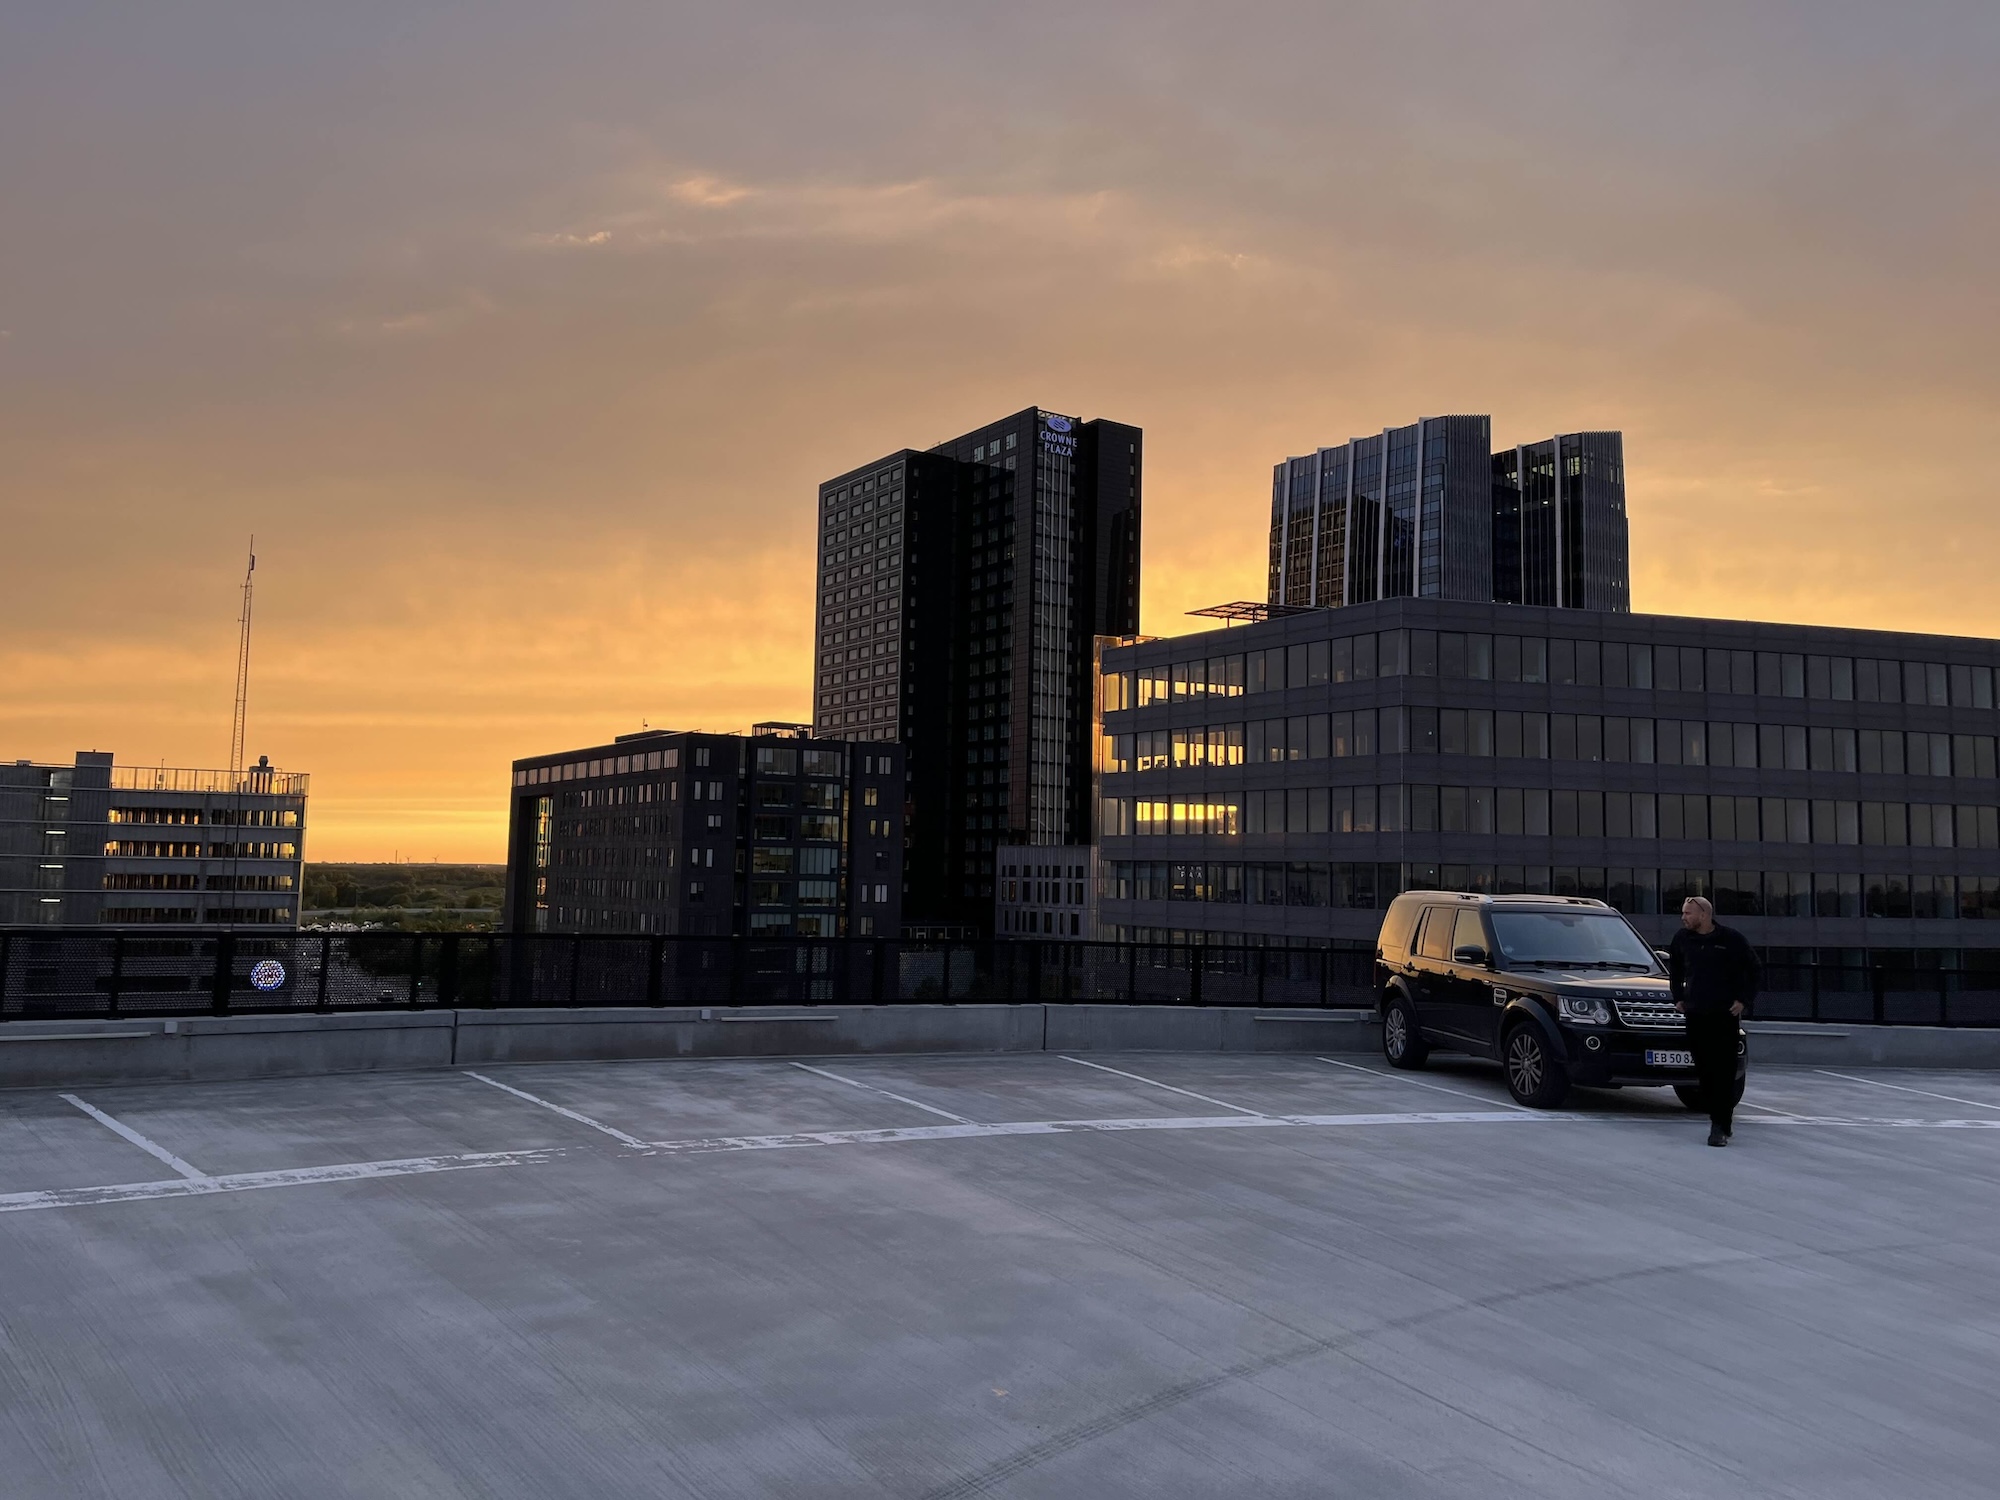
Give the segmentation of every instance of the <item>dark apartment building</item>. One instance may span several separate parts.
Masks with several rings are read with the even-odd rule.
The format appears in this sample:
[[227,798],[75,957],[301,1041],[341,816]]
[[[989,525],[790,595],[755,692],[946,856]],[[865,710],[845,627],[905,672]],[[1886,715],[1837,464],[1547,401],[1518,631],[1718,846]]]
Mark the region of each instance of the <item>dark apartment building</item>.
[[900,745],[814,738],[806,725],[759,724],[747,735],[657,731],[621,736],[610,744],[514,761],[504,926],[507,930],[712,936],[896,936],[900,928],[905,785]]
[[1389,898],[1404,888],[1545,892],[1605,898],[1664,940],[1686,895],[1702,894],[1768,952],[1852,965],[2000,964],[2000,713],[1995,710],[2000,641],[1872,631],[1411,599],[1289,614],[1245,627],[1103,647],[1099,926],[1102,935],[1254,943],[1372,940]]
[[991,931],[997,849],[1002,844],[1056,845],[1088,841],[1094,636],[1137,630],[1143,442],[1139,428],[1029,408],[924,451],[904,448],[821,485],[814,715],[817,733],[865,742],[898,742],[906,749],[911,808],[903,920],[915,927]]
[[1328,608],[1405,597],[1532,604],[1611,611],[1629,610],[1629,565],[1620,433],[1576,433],[1493,453],[1489,416],[1435,416],[1275,465],[1269,547],[1269,605]]
[[70,765],[17,761],[0,767],[0,926],[138,926],[176,930],[296,928],[298,921],[308,777],[271,768],[265,760],[241,772],[117,765],[109,752],[78,752]]

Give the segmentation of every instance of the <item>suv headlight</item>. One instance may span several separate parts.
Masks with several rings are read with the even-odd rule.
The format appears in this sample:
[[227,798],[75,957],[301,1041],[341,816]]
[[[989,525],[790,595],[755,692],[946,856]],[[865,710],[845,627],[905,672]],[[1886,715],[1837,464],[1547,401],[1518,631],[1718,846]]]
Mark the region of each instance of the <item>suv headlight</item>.
[[1560,996],[1559,1001],[1559,1014],[1563,1020],[1581,1025],[1609,1025],[1612,1019],[1609,1007],[1605,1001],[1591,996]]

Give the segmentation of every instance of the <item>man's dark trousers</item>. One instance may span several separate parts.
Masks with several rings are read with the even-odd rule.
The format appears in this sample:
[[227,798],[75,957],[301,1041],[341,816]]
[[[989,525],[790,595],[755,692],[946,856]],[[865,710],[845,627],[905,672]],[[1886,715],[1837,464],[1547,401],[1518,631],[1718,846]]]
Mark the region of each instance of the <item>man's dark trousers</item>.
[[1737,1018],[1727,1010],[1694,1013],[1687,1018],[1687,1036],[1712,1126],[1726,1135],[1732,1132],[1733,1111],[1740,1026]]

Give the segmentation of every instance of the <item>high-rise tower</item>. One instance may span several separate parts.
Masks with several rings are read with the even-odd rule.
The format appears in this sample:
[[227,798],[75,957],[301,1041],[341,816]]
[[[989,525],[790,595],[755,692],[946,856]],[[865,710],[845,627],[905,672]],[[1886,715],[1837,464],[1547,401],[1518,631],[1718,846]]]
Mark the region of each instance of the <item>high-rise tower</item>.
[[816,732],[849,739],[901,740],[907,751],[910,804],[905,922],[988,930],[992,920],[993,851],[998,844],[1062,844],[1088,841],[1093,636],[1137,632],[1143,435],[1137,427],[1028,408],[922,452],[905,448],[821,485],[814,717]]
[[1620,433],[1577,433],[1492,453],[1487,415],[1435,416],[1275,465],[1270,536],[1268,601],[1275,605],[1333,607],[1401,597],[1524,603],[1624,611],[1631,605]]

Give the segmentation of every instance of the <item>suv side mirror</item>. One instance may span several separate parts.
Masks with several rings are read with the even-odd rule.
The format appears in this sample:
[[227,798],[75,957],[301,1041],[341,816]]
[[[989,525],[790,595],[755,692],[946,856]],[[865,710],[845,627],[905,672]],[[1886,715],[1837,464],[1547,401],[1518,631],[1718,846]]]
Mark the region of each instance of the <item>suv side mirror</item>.
[[1453,952],[1453,962],[1471,966],[1486,966],[1489,961],[1489,952],[1484,946],[1472,944],[1458,946]]
[[1666,950],[1654,949],[1653,954],[1663,968],[1669,967],[1671,963],[1671,956]]

